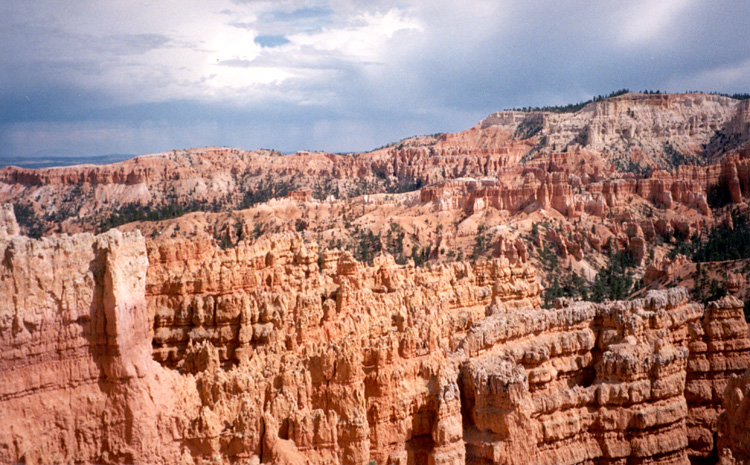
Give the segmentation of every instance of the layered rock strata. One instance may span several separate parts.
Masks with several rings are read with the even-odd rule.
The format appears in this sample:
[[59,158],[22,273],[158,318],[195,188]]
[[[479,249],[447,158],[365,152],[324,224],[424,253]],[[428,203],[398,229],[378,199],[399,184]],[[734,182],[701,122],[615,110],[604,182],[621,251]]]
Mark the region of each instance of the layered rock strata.
[[719,416],[718,426],[718,442],[717,447],[720,459],[719,463],[723,465],[746,464],[750,462],[750,369],[739,376],[733,376],[727,380],[727,385],[723,398],[723,405],[726,413]]
[[179,374],[163,368],[152,360],[145,292],[145,279],[148,264],[144,240],[140,235],[112,232],[98,236],[87,234],[52,239],[34,240],[18,235],[0,239],[0,297],[0,408],[2,419],[0,431],[0,463],[172,463],[181,451],[175,432],[182,428],[173,412],[190,416],[197,406]]
[[575,113],[505,111],[490,116],[471,129],[453,134],[416,137],[369,152],[348,155],[302,152],[289,155],[263,150],[249,152],[236,149],[208,148],[142,156],[118,164],[33,170],[14,167],[0,168],[0,202],[11,201],[32,206],[46,230],[81,231],[81,220],[92,229],[127,205],[150,206],[153,214],[202,209],[226,210],[285,195],[290,189],[307,188],[317,199],[415,189],[422,186],[465,178],[490,178],[498,183],[477,194],[477,199],[467,199],[474,208],[489,200],[511,211],[521,210],[533,200],[549,205],[567,215],[576,216],[585,210],[601,216],[634,194],[669,209],[674,204],[685,204],[707,216],[711,186],[726,186],[730,202],[739,203],[750,194],[750,101],[702,94],[660,95],[629,94],[590,104]]
[[707,457],[716,452],[715,439],[719,414],[723,411],[722,400],[729,377],[741,374],[750,366],[750,340],[748,340],[748,330],[743,311],[743,302],[732,296],[728,296],[708,304],[701,322],[690,324],[691,340],[688,346],[690,353],[688,365],[685,395],[690,407],[688,430],[691,450],[696,457]]
[[1,294],[14,297],[0,301],[0,407],[9,419],[0,434],[0,462],[185,463],[442,464],[687,463],[691,454],[704,454],[721,403],[720,391],[728,376],[748,366],[747,331],[731,298],[704,308],[690,301],[684,288],[654,292],[636,301],[599,304],[560,301],[554,310],[539,309],[539,290],[533,271],[502,259],[426,267],[400,266],[384,255],[368,267],[337,251],[321,251],[295,234],[280,234],[222,250],[208,242],[180,240],[146,244],[141,235],[112,232],[100,236],[82,235],[35,241],[15,235],[0,242],[4,258],[0,270]]

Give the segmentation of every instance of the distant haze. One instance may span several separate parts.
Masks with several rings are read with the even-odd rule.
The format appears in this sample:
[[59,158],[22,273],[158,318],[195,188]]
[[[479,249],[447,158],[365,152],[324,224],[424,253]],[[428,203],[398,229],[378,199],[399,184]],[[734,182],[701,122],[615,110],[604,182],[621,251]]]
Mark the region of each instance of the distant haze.
[[0,168],[7,166],[15,166],[31,169],[53,167],[59,167],[86,164],[111,164],[132,158],[136,155],[128,154],[92,155],[70,156],[52,156],[41,154],[26,156],[0,156]]
[[497,1],[338,1],[186,0],[102,2],[36,0],[29,1],[0,1],[0,160],[43,160],[52,157],[81,157],[113,153],[140,154],[203,146],[227,146],[248,149],[365,151],[408,136],[467,129],[490,113],[504,108],[572,103],[622,88],[676,92],[695,90],[733,93],[750,91],[750,2],[671,0],[619,2]]

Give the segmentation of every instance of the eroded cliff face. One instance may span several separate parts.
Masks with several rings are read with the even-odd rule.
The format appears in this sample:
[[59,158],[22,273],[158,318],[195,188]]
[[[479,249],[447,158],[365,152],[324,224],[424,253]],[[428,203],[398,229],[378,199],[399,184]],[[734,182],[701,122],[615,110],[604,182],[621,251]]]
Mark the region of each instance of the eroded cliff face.
[[[744,319],[743,302],[731,296],[709,303],[700,322],[689,324],[690,340],[688,346],[690,353],[688,364],[685,396],[689,406],[688,435],[694,456],[714,458],[717,452],[721,452],[722,446],[716,446],[717,422],[723,409],[722,402],[727,388],[727,384],[733,375],[742,375],[750,365],[750,340],[748,340],[748,327]],[[728,416],[732,418],[723,421],[733,421],[738,412],[735,408],[730,408]]]
[[606,157],[622,168],[632,162],[644,166],[671,168],[684,163],[698,163],[747,142],[750,131],[750,102],[733,100],[722,96],[699,94],[676,94],[648,95],[631,93],[589,104],[573,115],[560,113],[506,111],[495,113],[478,124],[480,128],[496,127],[512,129],[519,136],[533,134],[538,140],[538,152],[565,152],[577,147],[606,152]]
[[0,433],[0,461],[35,463],[220,463],[461,464],[688,463],[689,458],[717,454],[713,445],[718,421],[727,432],[717,440],[726,447],[743,434],[734,417],[724,421],[721,402],[743,402],[734,387],[729,401],[722,396],[725,383],[749,366],[747,332],[739,302],[728,297],[707,307],[690,302],[684,288],[651,292],[645,299],[601,304],[561,301],[551,311],[539,308],[539,288],[532,268],[503,259],[431,266],[396,265],[390,256],[379,256],[370,267],[356,261],[346,252],[323,251],[292,233],[273,235],[223,250],[208,241],[181,239],[146,243],[139,233],[112,232],[97,236],[87,234],[35,240],[15,235],[0,241],[3,259],[0,275],[0,313],[0,405],[8,420]]
[[[468,456],[483,459],[475,463],[651,463],[688,463],[689,458],[705,456],[712,451],[716,417],[722,409],[715,404],[730,373],[740,373],[748,366],[747,327],[735,300],[713,303],[710,313],[704,314],[700,304],[689,303],[684,289],[677,289],[650,293],[645,299],[607,304],[574,303],[552,311],[534,311],[487,317],[464,342],[469,358],[463,363],[464,405]],[[711,348],[697,346],[704,342],[698,328],[711,328]]]
[[730,378],[723,398],[723,405],[727,413],[719,417],[718,431],[718,447],[720,459],[719,463],[723,465],[750,463],[750,422],[750,369],[740,376]]
[[4,426],[0,430],[0,463],[172,463],[181,450],[173,434],[182,427],[175,419],[197,408],[196,399],[179,375],[158,365],[151,357],[145,286],[148,263],[144,241],[140,234],[123,234],[114,231],[98,236],[87,234],[51,239],[34,240],[18,235],[0,239],[2,258],[0,274],[0,402]]
[[[151,247],[148,300],[155,313],[154,357],[166,365],[197,371],[196,378],[204,400],[206,421],[217,428],[214,442],[196,438],[193,447],[205,457],[223,453],[238,460],[255,458],[283,462],[302,456],[314,463],[423,463],[435,454],[462,460],[461,418],[454,351],[473,323],[484,318],[488,308],[498,312],[539,305],[539,291],[532,270],[497,259],[472,266],[461,262],[429,268],[396,265],[391,257],[380,257],[369,268],[353,260],[348,253],[326,252],[319,260],[316,245],[304,243],[293,233],[222,251],[200,243],[177,241]],[[197,350],[213,360],[205,365],[188,362]],[[444,389],[453,389],[455,395],[447,400],[441,398]],[[435,433],[445,421],[449,432]],[[228,387],[239,383],[244,387],[236,392]],[[210,342],[210,346],[195,346],[197,341]]]
[[[471,129],[457,133],[415,137],[366,153],[340,154],[301,152],[289,155],[265,150],[247,151],[223,148],[204,148],[143,156],[107,166],[83,166],[35,170],[12,167],[0,168],[0,202],[10,201],[30,206],[40,217],[42,231],[73,232],[92,230],[105,224],[124,206],[149,207],[153,218],[179,211],[240,209],[301,188],[309,189],[319,199],[411,190],[427,185],[460,179],[489,177],[500,182],[504,201],[514,209],[531,181],[546,187],[551,200],[570,196],[573,189],[593,183],[609,181],[612,185],[593,186],[583,204],[570,203],[554,204],[555,208],[580,212],[582,207],[598,211],[601,204],[619,201],[636,190],[644,197],[667,206],[674,202],[689,204],[705,213],[707,188],[726,181],[735,204],[750,193],[748,162],[720,174],[719,161],[750,149],[750,102],[703,94],[647,95],[632,93],[589,104],[576,113],[503,111],[490,116]],[[662,168],[676,175],[671,179],[660,179]],[[648,172],[652,174],[641,183],[634,178]]]

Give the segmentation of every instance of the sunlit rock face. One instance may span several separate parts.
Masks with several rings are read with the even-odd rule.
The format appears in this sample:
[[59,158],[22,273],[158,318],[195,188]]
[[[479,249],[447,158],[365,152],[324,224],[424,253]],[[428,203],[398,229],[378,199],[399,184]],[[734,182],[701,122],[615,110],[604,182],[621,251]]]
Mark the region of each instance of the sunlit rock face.
[[[691,265],[683,254],[671,258],[663,242],[734,221],[717,203],[742,210],[750,196],[750,104],[719,96],[627,94],[588,105],[574,113],[500,111],[461,133],[414,137],[365,154],[296,153],[208,148],[145,156],[112,165],[27,170],[10,167],[0,169],[0,202],[14,202],[0,207],[0,463],[167,464],[505,464],[746,463],[750,456],[747,431],[750,349],[741,301],[729,296],[705,306],[691,301],[684,287],[649,292],[632,301],[596,303],[558,299],[552,308],[541,309],[543,284],[551,273],[539,262],[543,250],[562,268],[594,273],[615,250],[629,253],[647,284],[667,283],[682,277]],[[366,232],[401,244],[392,255],[378,252],[360,260],[340,245]],[[199,211],[165,221],[134,221],[95,236],[117,212],[158,213],[175,207]],[[726,273],[727,291],[739,295],[745,284],[740,273]],[[33,229],[48,236],[37,240],[20,234]]]
[[[281,181],[308,190],[319,198],[409,189],[464,178],[492,178],[497,184],[477,193],[470,206],[479,210],[489,200],[499,208],[518,211],[534,201],[573,217],[587,211],[599,215],[635,194],[668,208],[678,204],[690,205],[707,215],[706,187],[720,182],[728,185],[731,201],[737,203],[750,195],[750,165],[736,156],[747,151],[750,140],[750,101],[705,94],[649,95],[630,93],[589,104],[573,113],[502,111],[489,116],[472,128],[458,133],[413,137],[366,153],[344,154],[301,152],[289,155],[267,150],[246,151],[219,147],[175,151],[145,156],[105,166],[85,165],[34,170],[15,167],[0,168],[0,202],[30,203],[50,214],[46,226],[77,233],[83,226],[71,216],[95,227],[100,219],[129,204],[163,206],[183,202],[182,207],[196,207],[195,203],[237,208],[247,201],[242,194]],[[648,180],[635,182],[634,175],[650,172]],[[722,165],[726,157],[734,159]]]
[[84,234],[50,239],[32,240],[21,235],[0,240],[3,259],[0,271],[0,399],[4,427],[0,429],[0,462],[7,463],[133,463],[170,463],[181,451],[179,440],[171,432],[182,427],[179,416],[197,414],[198,402],[193,390],[177,373],[164,369],[152,359],[148,310],[145,297],[145,289],[148,260],[144,241],[140,234],[124,234],[114,230],[99,236]]
[[743,458],[741,408],[724,409],[721,404],[742,406],[744,385],[730,376],[742,373],[749,364],[747,330],[739,301],[728,297],[706,307],[690,302],[684,288],[655,292],[634,301],[599,304],[559,301],[555,309],[540,309],[539,288],[532,269],[503,259],[417,268],[381,255],[368,267],[346,253],[318,255],[317,247],[288,232],[226,250],[199,241],[177,240],[147,247],[141,234],[113,231],[97,236],[86,234],[34,240],[15,235],[0,242],[4,257],[0,274],[0,320],[0,399],[6,427],[0,431],[0,460],[10,463],[338,463],[342,464],[481,463],[557,464],[642,462],[687,463],[691,457],[710,457],[720,446]]
[[11,204],[0,204],[0,240],[6,240],[13,236],[20,235],[20,229],[14,214],[13,207]]

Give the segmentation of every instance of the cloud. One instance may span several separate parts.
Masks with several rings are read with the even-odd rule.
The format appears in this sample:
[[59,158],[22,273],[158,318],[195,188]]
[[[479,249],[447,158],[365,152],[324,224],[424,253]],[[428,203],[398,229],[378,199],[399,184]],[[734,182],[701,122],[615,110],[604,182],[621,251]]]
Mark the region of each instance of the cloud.
[[72,153],[150,152],[192,145],[228,145],[250,148],[364,150],[413,134],[465,129],[489,113],[503,108],[575,102],[619,88],[745,92],[750,88],[750,36],[745,32],[750,13],[750,4],[738,3],[727,9],[701,0],[626,3],[474,0],[459,3],[447,0],[376,0],[364,3],[351,0],[219,0],[208,4],[198,0],[97,2],[38,0],[34,2],[0,2],[0,152],[33,153],[43,146],[59,144]]
[[692,0],[662,0],[658,1],[640,1],[628,3],[623,10],[615,12],[615,19],[623,22],[619,34],[621,40],[626,44],[641,44],[656,40],[665,41],[669,39],[673,32],[672,27],[677,21],[682,13],[692,5]]

